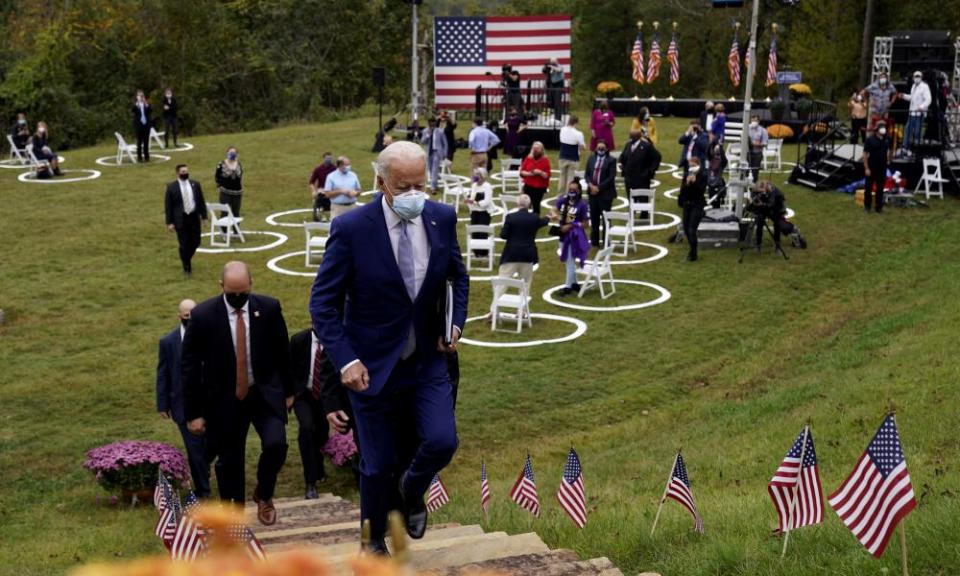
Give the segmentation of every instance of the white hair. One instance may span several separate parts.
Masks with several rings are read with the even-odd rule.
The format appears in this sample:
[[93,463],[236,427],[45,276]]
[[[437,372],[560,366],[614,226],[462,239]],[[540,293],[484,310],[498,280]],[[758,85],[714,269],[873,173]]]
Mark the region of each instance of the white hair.
[[391,144],[382,150],[377,158],[376,163],[377,174],[384,180],[388,177],[391,164],[403,160],[421,161],[426,163],[427,157],[426,152],[418,145],[408,141],[399,141]]
[[525,194],[520,194],[517,198],[517,202],[519,207],[525,209],[531,207],[531,199],[529,195]]

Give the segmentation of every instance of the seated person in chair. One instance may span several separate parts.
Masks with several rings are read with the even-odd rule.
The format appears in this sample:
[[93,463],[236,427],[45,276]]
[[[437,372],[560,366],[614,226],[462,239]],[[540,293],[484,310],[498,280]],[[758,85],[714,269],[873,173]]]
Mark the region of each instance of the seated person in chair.
[[33,152],[38,161],[44,161],[48,162],[53,174],[59,176],[61,172],[59,167],[58,156],[53,152],[48,143],[48,133],[46,123],[41,121],[37,125],[36,131],[30,140]]
[[18,113],[16,121],[11,130],[11,137],[17,149],[23,150],[26,146],[30,138],[30,134],[25,113]]

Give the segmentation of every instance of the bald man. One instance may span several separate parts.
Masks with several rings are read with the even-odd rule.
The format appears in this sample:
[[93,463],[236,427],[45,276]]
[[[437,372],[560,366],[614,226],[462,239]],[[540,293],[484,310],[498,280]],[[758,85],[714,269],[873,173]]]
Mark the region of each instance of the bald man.
[[194,308],[183,343],[182,369],[187,426],[191,433],[207,436],[211,449],[218,457],[215,469],[221,499],[243,504],[245,500],[245,447],[250,424],[254,426],[261,440],[261,449],[253,498],[258,505],[258,518],[263,525],[275,524],[277,513],[272,501],[278,473],[284,464],[288,448],[285,433],[288,411],[293,404],[294,390],[288,367],[288,334],[280,303],[272,297],[251,293],[252,277],[248,266],[242,262],[228,262],[222,270],[220,283],[222,294],[202,302]]
[[187,429],[185,417],[183,388],[181,378],[181,361],[182,341],[193,310],[197,304],[192,300],[186,299],[180,302],[178,309],[179,325],[159,340],[159,357],[156,380],[156,400],[157,410],[162,418],[172,420],[178,425],[186,450],[195,492],[199,498],[207,498],[210,494],[209,463],[205,438],[191,434]]

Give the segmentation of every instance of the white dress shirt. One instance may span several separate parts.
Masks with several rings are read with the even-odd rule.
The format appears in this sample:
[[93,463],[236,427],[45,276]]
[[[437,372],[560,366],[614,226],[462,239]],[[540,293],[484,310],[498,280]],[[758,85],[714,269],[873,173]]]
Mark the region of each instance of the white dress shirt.
[[[407,231],[412,244],[414,260],[415,292],[418,294],[423,283],[429,262],[430,252],[430,247],[422,216],[418,216],[411,220],[407,221]],[[382,199],[382,207],[394,256],[398,260],[398,246],[401,235],[401,219],[388,204],[385,195]]]
[[189,180],[182,180],[178,178],[183,204],[184,214],[192,214],[196,208],[196,204],[192,186]]
[[308,378],[306,384],[306,389],[310,392],[312,389],[312,384],[314,377],[315,360],[318,347],[320,346],[319,341],[315,334],[311,330],[311,344],[309,362],[309,369]]
[[[252,386],[255,384],[252,366],[251,341],[251,331],[249,309],[249,301],[243,305],[242,312],[246,329],[245,331],[248,385]],[[236,309],[230,305],[225,296],[223,296],[227,311],[232,341],[236,354],[236,332],[237,318]]]
[[932,96],[928,84],[922,81],[919,83],[915,83],[911,88],[911,92],[909,95],[903,94],[903,97],[910,102],[909,113],[916,114],[925,113],[932,102]]
[[185,327],[184,327],[181,322],[180,330],[181,342],[183,341],[185,334]]

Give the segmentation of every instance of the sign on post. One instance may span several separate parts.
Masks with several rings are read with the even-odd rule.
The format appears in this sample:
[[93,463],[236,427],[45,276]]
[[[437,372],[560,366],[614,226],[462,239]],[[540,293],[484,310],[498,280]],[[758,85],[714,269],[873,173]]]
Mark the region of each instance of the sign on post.
[[802,73],[799,71],[778,71],[777,74],[777,83],[786,85],[800,83],[802,82]]

